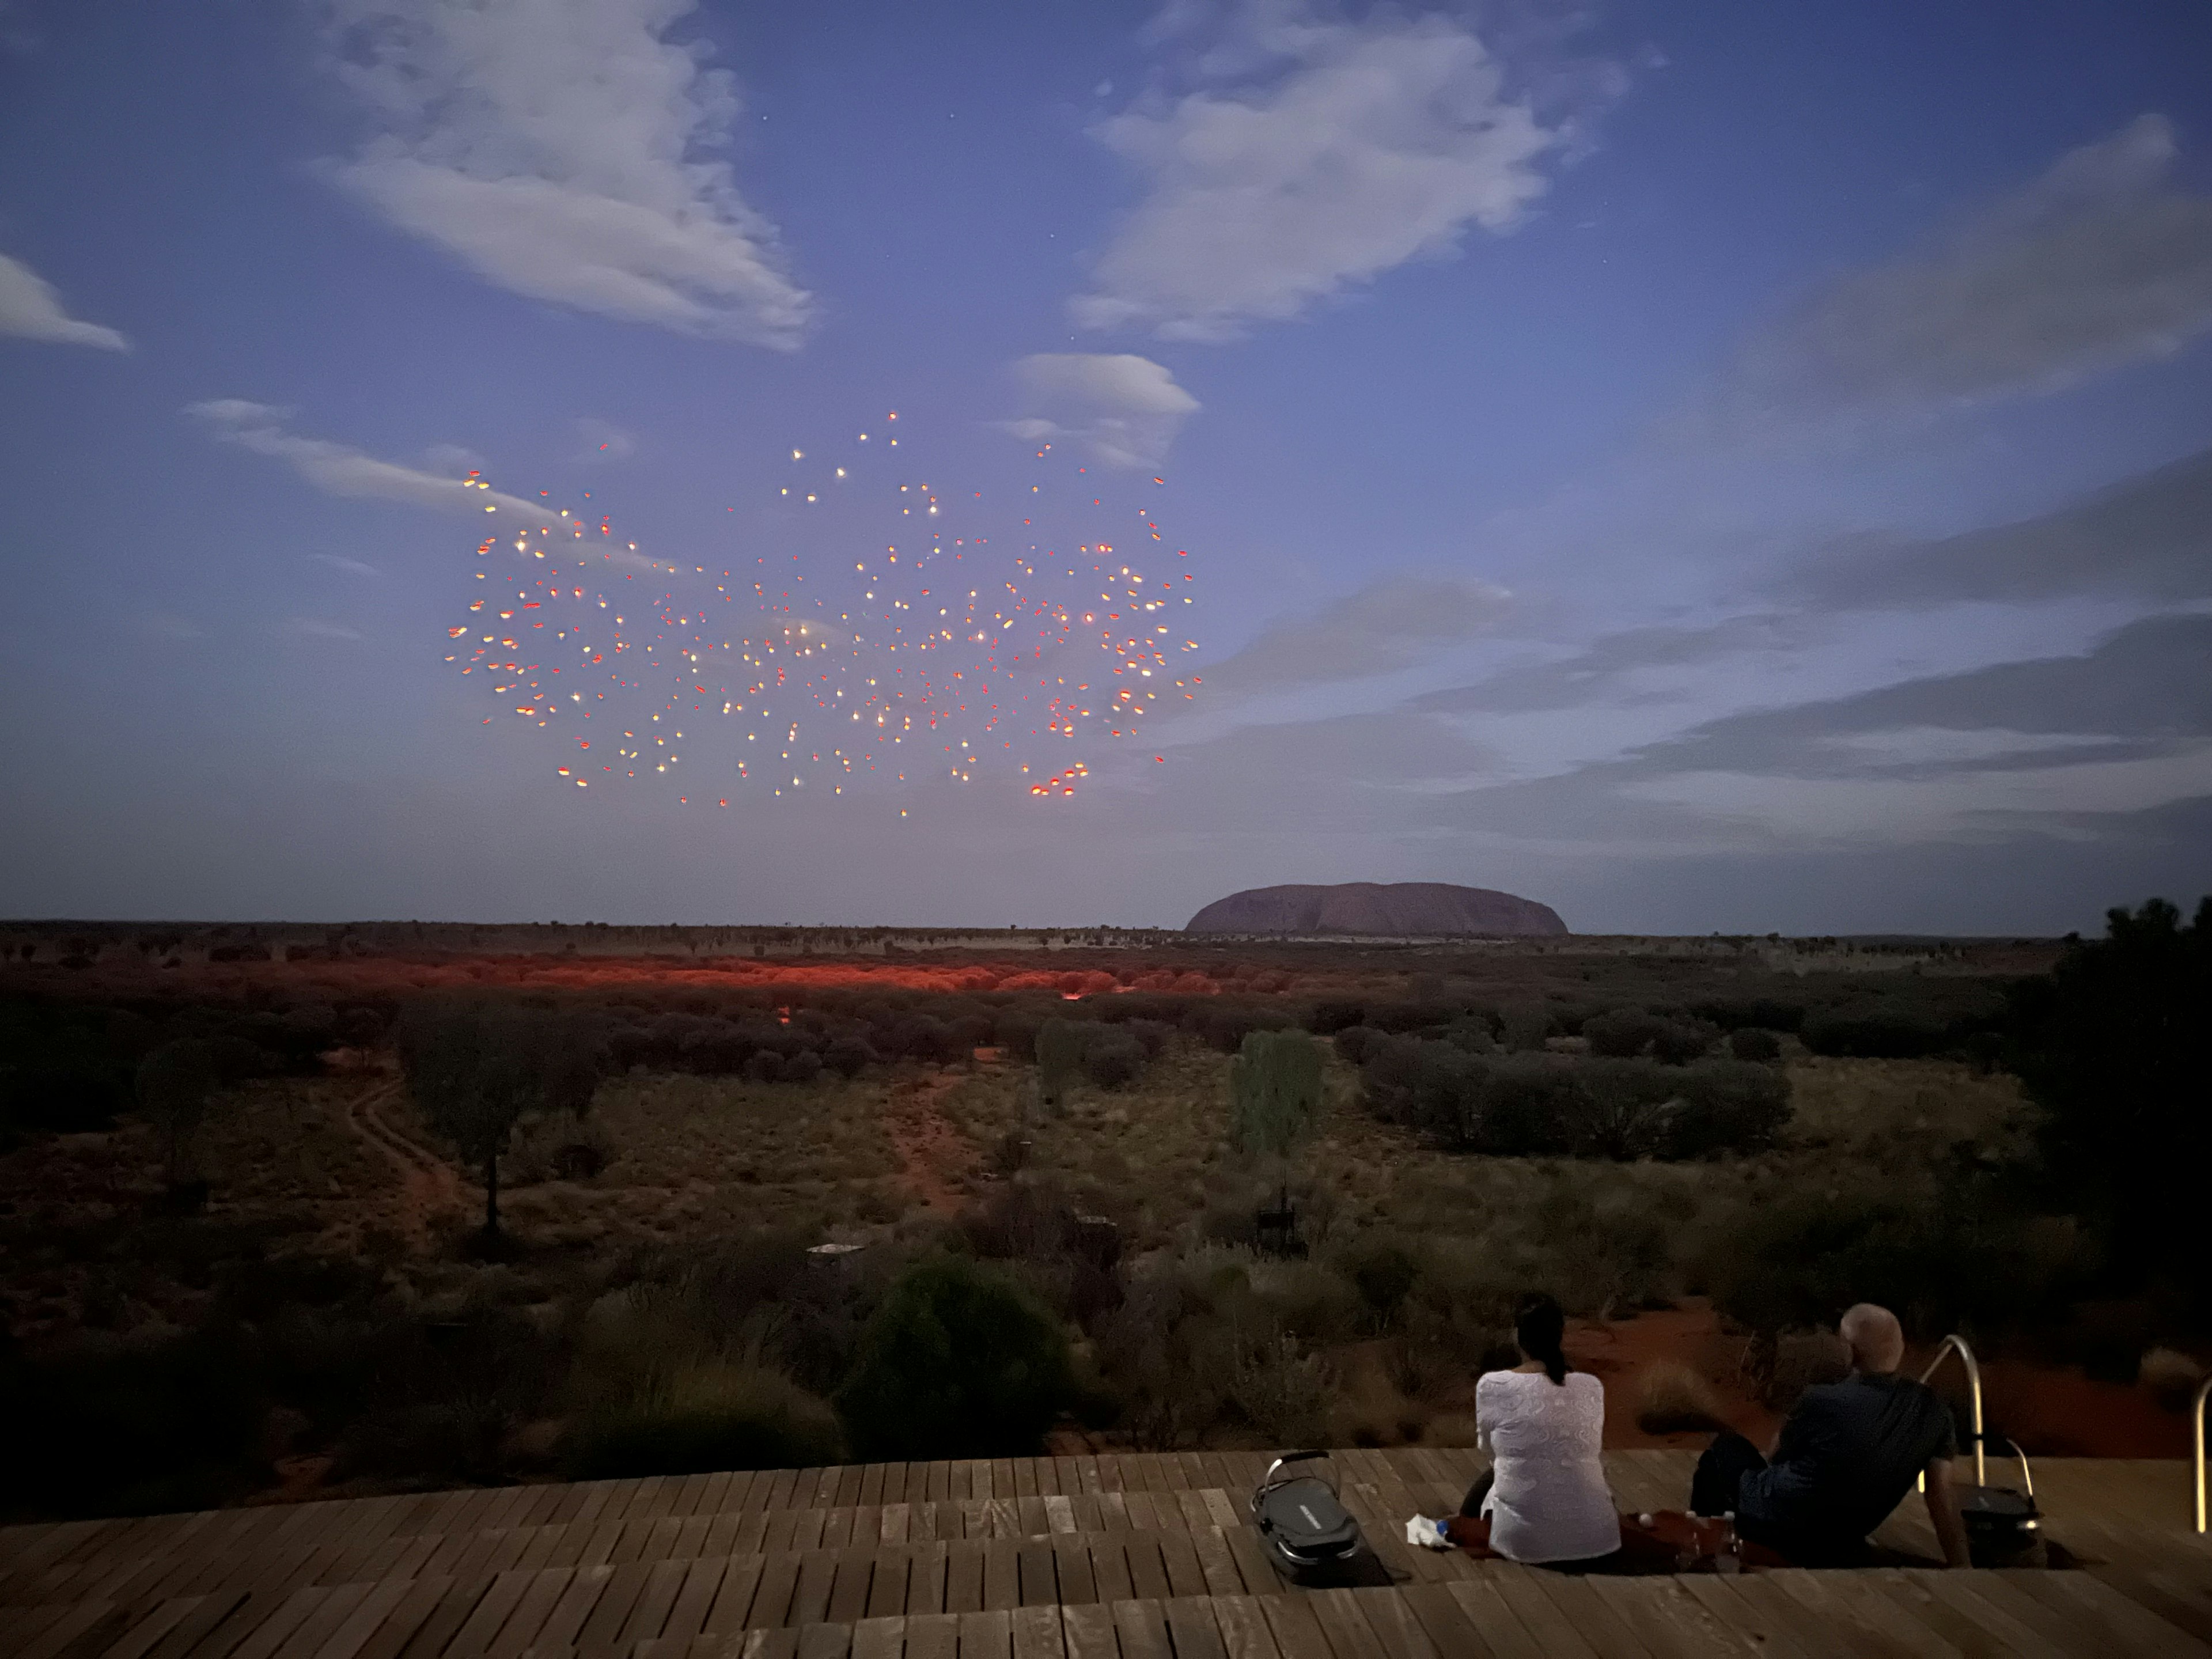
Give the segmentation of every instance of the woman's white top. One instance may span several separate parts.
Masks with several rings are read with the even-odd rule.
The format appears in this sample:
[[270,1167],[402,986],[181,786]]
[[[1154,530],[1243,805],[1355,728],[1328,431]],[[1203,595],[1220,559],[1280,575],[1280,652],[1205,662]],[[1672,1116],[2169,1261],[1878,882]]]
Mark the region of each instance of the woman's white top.
[[1482,1510],[1491,1518],[1490,1546],[1509,1559],[1528,1563],[1576,1560],[1608,1554],[1621,1545],[1618,1516],[1600,1461],[1604,1416],[1603,1385],[1590,1373],[1570,1372],[1560,1385],[1544,1374],[1495,1370],[1479,1378],[1476,1398],[1478,1438],[1493,1455],[1494,1484]]

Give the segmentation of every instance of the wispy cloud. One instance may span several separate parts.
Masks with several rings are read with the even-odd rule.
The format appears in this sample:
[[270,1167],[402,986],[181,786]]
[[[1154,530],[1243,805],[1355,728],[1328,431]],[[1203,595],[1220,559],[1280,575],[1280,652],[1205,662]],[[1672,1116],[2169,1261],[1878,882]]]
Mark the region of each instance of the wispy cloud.
[[391,499],[445,510],[480,514],[495,511],[513,514],[500,528],[515,530],[519,521],[539,519],[546,510],[544,507],[483,487],[472,481],[380,459],[352,447],[295,434],[284,426],[291,411],[243,399],[224,398],[191,404],[185,412],[206,422],[222,439],[252,452],[284,461],[317,488],[339,496]]
[[582,417],[574,422],[575,428],[583,446],[579,459],[624,459],[634,454],[637,447],[636,441],[631,434],[605,421],[592,417]]
[[139,631],[153,637],[177,641],[191,641],[206,637],[206,629],[196,620],[176,613],[161,612],[143,613],[133,620]]
[[1094,137],[1138,171],[1145,193],[1094,264],[1092,289],[1071,302],[1073,318],[1087,328],[1140,327],[1174,339],[1223,340],[1255,323],[1294,318],[1315,303],[1418,257],[1449,252],[1471,225],[1498,234],[1511,229],[1548,185],[1537,162],[1562,146],[1565,132],[1506,89],[1502,67],[1469,27],[1451,16],[1380,11],[1355,22],[1292,4],[1241,12],[1232,37],[1200,60],[1201,84],[1176,96],[1155,92],[1094,128]]
[[297,636],[315,639],[359,641],[363,637],[359,631],[342,624],[319,619],[295,617],[284,624],[284,631]]
[[0,333],[51,343],[83,345],[116,351],[130,350],[130,342],[115,329],[70,317],[53,286],[21,261],[0,254]]
[[319,553],[307,556],[314,562],[350,575],[370,578],[380,577],[383,573],[377,568],[361,561],[341,556],[325,553]]
[[2116,366],[2172,354],[2212,330],[2212,197],[2183,189],[2171,177],[2177,149],[2172,126],[2162,115],[2147,114],[2107,138],[2070,152],[2031,184],[1890,262],[1850,275],[1812,295],[1789,319],[1750,343],[1722,393],[1723,412],[1739,424],[1772,412],[1884,414],[2058,389]]
[[1013,370],[1024,392],[1029,411],[1022,419],[1007,423],[1008,429],[1028,441],[1073,441],[1104,464],[1125,467],[1160,466],[1184,422],[1201,407],[1163,365],[1133,354],[1035,354],[1017,361]]
[[1504,588],[1481,582],[1401,575],[1383,579],[1353,594],[1333,601],[1316,613],[1279,623],[1206,674],[1206,684],[1219,696],[1262,692],[1380,677],[1438,658],[1491,632],[1509,615],[1514,596]]
[[365,97],[380,131],[336,176],[398,228],[448,251],[494,284],[554,304],[699,336],[788,349],[798,346],[815,315],[814,298],[793,279],[775,227],[740,196],[729,163],[706,158],[729,140],[739,105],[729,74],[702,68],[699,45],[669,40],[670,29],[696,9],[691,0],[327,0],[328,33],[341,74]]

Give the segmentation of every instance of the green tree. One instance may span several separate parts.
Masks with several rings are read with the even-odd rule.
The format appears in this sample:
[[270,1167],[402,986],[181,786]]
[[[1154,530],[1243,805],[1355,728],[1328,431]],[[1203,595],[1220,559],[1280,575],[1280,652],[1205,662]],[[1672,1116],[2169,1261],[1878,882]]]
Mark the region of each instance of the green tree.
[[1040,1103],[1048,1107],[1057,1107],[1063,1100],[1066,1089],[1082,1075],[1088,1041],[1087,1022],[1076,1022],[1056,1017],[1046,1019],[1038,1029],[1035,1041],[1035,1053],[1039,1070]]
[[1252,1031],[1247,1035],[1231,1064],[1231,1143],[1246,1156],[1287,1158],[1310,1136],[1318,1121],[1322,1097],[1322,1054],[1320,1045],[1302,1030]]
[[431,1127],[456,1145],[464,1158],[483,1170],[487,1237],[498,1235],[498,1162],[518,1121],[526,1114],[586,1113],[605,1066],[605,1049],[597,1035],[574,1018],[545,1010],[457,1001],[413,1004],[402,1015],[396,1042],[410,1092]]
[[140,1108],[164,1135],[167,1179],[172,1188],[181,1185],[186,1177],[192,1138],[204,1119],[208,1104],[219,1080],[215,1057],[206,1042],[185,1038],[165,1043],[148,1052],[137,1067],[134,1089]]
[[1031,1455],[1058,1412],[1074,1395],[1067,1336],[1059,1322],[1015,1279],[964,1257],[939,1256],[915,1264],[896,1280],[862,1332],[854,1364],[836,1400],[854,1455],[866,1460],[920,1460]]
[[2212,1115],[2203,1106],[2208,1054],[2212,1052],[2212,896],[2207,896],[2186,926],[2174,904],[2154,898],[2136,910],[2112,909],[2103,940],[2071,939],[2050,975],[2015,985],[2009,994],[2009,1061],[2044,1115],[2039,1133],[2045,1169],[2106,1231],[2121,1258],[2146,1267],[2170,1262],[2209,1290],[2202,1239],[2194,1237],[2205,1171],[2212,1158]]

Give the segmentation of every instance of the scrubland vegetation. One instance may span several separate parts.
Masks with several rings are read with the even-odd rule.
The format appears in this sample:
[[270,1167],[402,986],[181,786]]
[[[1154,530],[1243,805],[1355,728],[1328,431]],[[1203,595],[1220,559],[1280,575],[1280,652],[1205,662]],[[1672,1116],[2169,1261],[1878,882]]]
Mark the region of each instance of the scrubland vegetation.
[[473,970],[457,990],[343,997],[271,974],[214,990],[132,990],[16,973],[0,1012],[0,1248],[7,1319],[0,1404],[20,1432],[8,1500],[16,1515],[91,1513],[216,1504],[259,1495],[883,1458],[1003,1455],[1064,1433],[1134,1446],[1466,1439],[1475,1376],[1506,1356],[1514,1299],[1540,1285],[1578,1314],[1616,1320],[1702,1296],[1737,1330],[1751,1386],[1786,1390],[1810,1349],[1796,1334],[1862,1297],[1889,1302],[1922,1339],[1963,1328],[1980,1345],[2132,1378],[2148,1352],[2170,1392],[2212,1334],[2212,1283],[2185,1231],[2208,1146],[2197,1097],[2212,924],[2152,907],[2027,978],[1911,957],[1876,972],[1791,974],[1698,957],[1277,951],[1224,991],[1176,961],[1084,961],[1079,1000],[1051,985],[914,993],[859,983],[515,986]]

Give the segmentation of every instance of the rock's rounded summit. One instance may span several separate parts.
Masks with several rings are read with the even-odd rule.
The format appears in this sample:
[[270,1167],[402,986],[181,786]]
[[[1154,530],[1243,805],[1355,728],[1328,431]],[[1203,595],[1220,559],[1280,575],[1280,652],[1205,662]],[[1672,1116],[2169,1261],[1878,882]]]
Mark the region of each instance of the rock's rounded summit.
[[1546,904],[1500,891],[1438,883],[1348,883],[1331,885],[1283,885],[1246,890],[1206,906],[1187,924],[1186,932],[1241,934],[1377,935],[1399,937],[1561,935],[1570,931],[1557,913]]

